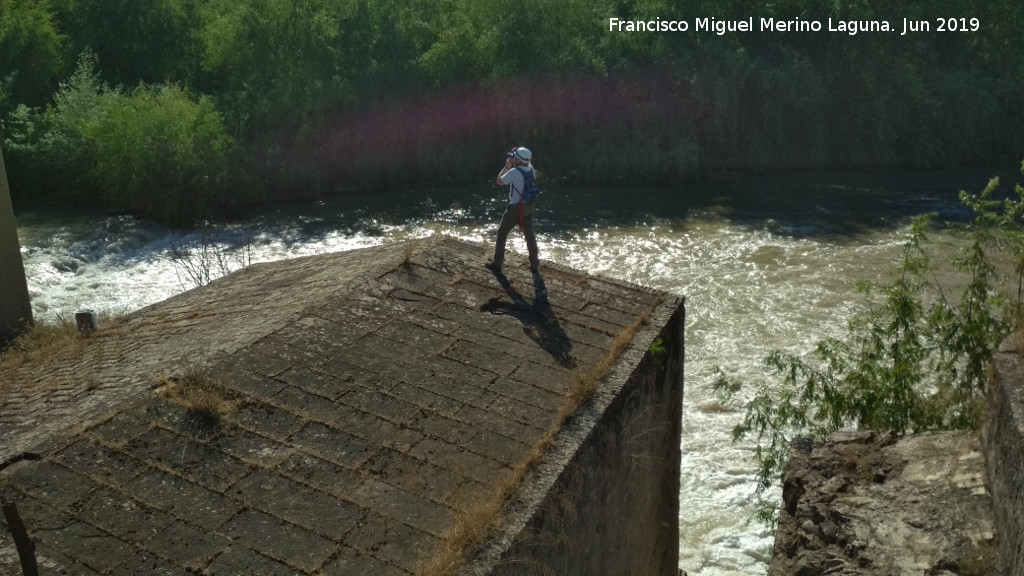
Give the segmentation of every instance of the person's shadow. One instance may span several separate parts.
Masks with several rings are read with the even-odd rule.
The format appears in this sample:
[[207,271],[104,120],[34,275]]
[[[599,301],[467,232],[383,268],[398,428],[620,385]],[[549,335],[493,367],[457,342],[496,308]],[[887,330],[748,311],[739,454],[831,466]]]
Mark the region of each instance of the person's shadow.
[[560,366],[569,369],[576,368],[576,361],[571,355],[572,343],[560,325],[551,307],[543,279],[538,273],[533,275],[535,292],[532,304],[513,287],[506,276],[501,271],[493,273],[511,301],[500,298],[493,298],[481,306],[480,310],[494,314],[508,315],[520,321],[523,325],[524,333],[552,356]]

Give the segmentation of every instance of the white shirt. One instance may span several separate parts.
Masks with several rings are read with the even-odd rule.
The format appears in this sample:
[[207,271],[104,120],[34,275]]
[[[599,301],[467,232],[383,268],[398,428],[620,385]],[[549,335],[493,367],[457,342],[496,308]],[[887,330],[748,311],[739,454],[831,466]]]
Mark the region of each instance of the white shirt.
[[525,181],[523,175],[518,168],[534,171],[534,168],[531,163],[516,168],[512,168],[500,179],[503,184],[509,184],[509,204],[512,205],[518,204],[522,198],[522,192],[525,186]]

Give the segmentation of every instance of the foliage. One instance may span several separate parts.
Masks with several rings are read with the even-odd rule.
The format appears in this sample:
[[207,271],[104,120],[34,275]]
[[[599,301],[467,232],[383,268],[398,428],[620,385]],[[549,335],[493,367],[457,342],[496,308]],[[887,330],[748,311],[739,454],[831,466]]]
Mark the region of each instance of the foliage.
[[94,161],[93,152],[87,142],[83,132],[86,126],[97,114],[101,95],[107,88],[100,83],[96,69],[96,56],[87,50],[81,54],[74,72],[67,81],[61,83],[54,97],[54,105],[42,112],[20,105],[8,118],[5,148],[10,154],[11,187],[16,192],[23,190],[53,190],[62,197],[91,197],[93,188],[88,179],[88,173]]
[[[798,437],[826,438],[831,432],[847,427],[901,433],[977,427],[980,423],[988,360],[1019,314],[1020,291],[1024,270],[1024,189],[1017,185],[1015,199],[993,200],[998,181],[994,179],[979,195],[961,193],[961,202],[975,214],[971,223],[951,226],[960,241],[950,272],[929,257],[927,231],[934,215],[924,215],[913,221],[892,281],[883,284],[864,282],[857,287],[872,302],[868,311],[851,320],[845,338],[820,341],[809,359],[774,350],[764,359],[780,381],[760,384],[733,436],[737,439],[753,434],[759,442],[755,454],[759,466],[758,493],[775,483],[784,470],[791,442]],[[736,383],[721,376],[715,386],[728,398],[740,391]],[[1005,291],[1006,257],[1012,264],[1015,293]]]
[[98,70],[103,80],[113,86],[133,86],[141,82],[149,84],[187,81],[194,73],[199,55],[196,33],[200,28],[198,8],[201,3],[196,0],[104,0],[100,2],[84,0],[64,0],[51,3],[55,22],[66,37],[66,51],[72,55],[87,51],[94,53],[103,66]]
[[35,0],[0,0],[0,118],[21,103],[30,106],[43,105],[51,95],[63,71],[63,53],[61,45],[62,39],[54,24],[48,3]]
[[472,0],[447,0],[441,3],[445,8],[438,30],[437,39],[418,59],[434,83],[477,81],[483,79],[506,79],[523,75],[548,74],[554,72],[603,74],[608,68],[603,53],[605,42],[604,18],[614,13],[613,3],[604,1],[568,0],[554,3],[543,0],[524,0],[483,3]]
[[220,117],[209,97],[192,98],[186,91],[174,85],[154,86],[141,85],[130,93],[110,92],[101,95],[98,115],[88,123],[82,132],[94,151],[96,160],[91,173],[100,186],[107,206],[159,218],[176,224],[191,225],[194,219],[217,207],[217,191],[227,180],[229,159],[233,142],[224,130]]
[[[341,188],[397,186],[424,181],[476,182],[491,172],[491,160],[512,144],[526,143],[536,150],[546,176],[582,183],[676,184],[713,170],[742,169],[920,167],[989,164],[1024,155],[1024,93],[1024,51],[1018,50],[1024,3],[1000,0],[966,8],[951,0],[864,0],[852,3],[815,3],[804,0],[693,0],[531,0],[480,2],[473,0],[110,0],[104,1],[0,0],[0,112],[8,126],[7,146],[21,147],[9,169],[14,195],[101,198],[109,209],[139,208],[110,187],[123,180],[76,141],[60,99],[68,87],[82,84],[66,70],[82,53],[93,53],[93,93],[111,88],[101,101],[143,102],[166,89],[164,100],[135,110],[164,115],[172,100],[191,100],[235,142],[233,162],[261,188],[289,199]],[[884,34],[797,33],[611,32],[607,20],[719,19],[888,20],[898,27],[904,18],[932,19],[938,16],[979,18],[983,27],[974,33]],[[180,197],[181,182],[139,175],[161,196]],[[166,206],[148,213],[181,221],[189,219]],[[237,179],[214,194],[234,198],[243,185]],[[192,172],[192,154],[166,160],[186,163],[178,172]]]
[[229,163],[234,145],[209,97],[194,97],[176,85],[140,86],[129,92],[105,87],[98,78],[96,56],[84,51],[76,69],[67,82],[60,85],[52,106],[42,113],[20,105],[10,116],[6,144],[16,171],[11,183],[19,188],[52,187],[68,195],[91,198],[98,194],[107,208],[150,216],[175,224],[191,225],[194,219],[208,215],[229,204],[219,191],[229,183]]
[[659,337],[655,338],[649,346],[648,351],[651,355],[657,358],[662,357],[667,352],[662,339]]
[[208,24],[201,34],[205,50],[204,69],[213,78],[222,79],[219,84],[211,84],[237,117],[235,121],[243,125],[249,117],[259,124],[282,122],[305,127],[332,105],[343,102],[348,95],[348,69],[359,56],[354,49],[363,44],[356,39],[366,28],[364,3],[351,10],[343,10],[342,3],[323,0],[255,0],[246,3],[214,2],[207,9]]

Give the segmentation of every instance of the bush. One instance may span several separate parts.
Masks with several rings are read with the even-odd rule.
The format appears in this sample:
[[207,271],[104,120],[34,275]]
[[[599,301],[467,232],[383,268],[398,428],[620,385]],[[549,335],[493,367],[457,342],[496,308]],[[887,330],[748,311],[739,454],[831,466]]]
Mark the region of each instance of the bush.
[[228,164],[234,141],[226,134],[219,115],[208,97],[193,98],[185,91],[175,85],[159,86],[141,85],[129,94],[107,92],[101,96],[97,116],[85,125],[83,132],[95,154],[95,163],[90,173],[100,187],[105,204],[110,208],[150,216],[176,225],[191,225],[195,219],[207,216],[225,204],[218,193],[227,184]]
[[93,152],[83,136],[84,127],[97,116],[100,97],[106,89],[99,81],[96,71],[96,57],[88,50],[80,55],[76,69],[66,82],[61,83],[54,97],[54,106],[42,111],[34,110],[23,104],[18,106],[7,118],[4,147],[10,158],[8,169],[12,191],[15,196],[30,195],[34,197],[49,195],[65,198],[92,199],[94,189],[87,175],[93,163]]
[[234,148],[233,140],[227,135],[210,97],[194,97],[176,85],[140,86],[128,93],[102,85],[98,77],[96,56],[87,50],[80,57],[75,71],[54,95],[54,105],[41,112],[22,105],[8,116],[5,148],[10,157],[11,186],[17,196],[51,196],[89,201],[98,199],[103,208],[153,217],[167,223],[185,225],[223,209],[228,203],[224,189],[228,185],[229,161]]

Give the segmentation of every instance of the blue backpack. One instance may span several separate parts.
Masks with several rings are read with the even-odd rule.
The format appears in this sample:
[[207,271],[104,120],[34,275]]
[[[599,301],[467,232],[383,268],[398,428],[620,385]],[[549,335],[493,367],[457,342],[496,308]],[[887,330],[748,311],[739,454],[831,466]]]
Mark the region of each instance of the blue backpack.
[[532,202],[540,192],[539,187],[536,182],[535,172],[532,170],[527,170],[521,167],[515,167],[522,174],[524,181],[524,189],[521,194],[522,200],[525,203],[532,203]]

